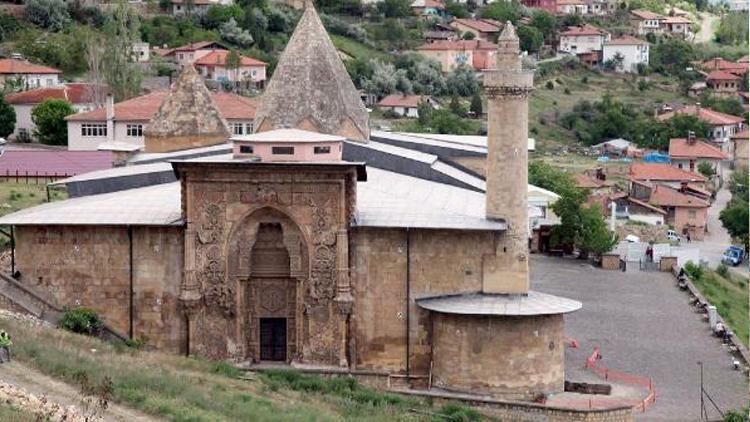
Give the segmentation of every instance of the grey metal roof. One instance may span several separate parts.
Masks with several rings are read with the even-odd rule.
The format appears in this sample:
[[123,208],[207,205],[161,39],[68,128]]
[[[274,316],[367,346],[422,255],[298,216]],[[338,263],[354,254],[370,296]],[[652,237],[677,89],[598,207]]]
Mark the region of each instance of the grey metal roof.
[[228,142],[222,144],[188,149],[177,151],[161,153],[139,153],[129,160],[128,159],[128,164],[143,164],[159,162],[165,162],[171,160],[181,160],[214,155],[232,153],[232,142]]
[[87,173],[75,176],[52,183],[51,186],[65,186],[69,197],[76,197],[100,194],[155,185],[177,181],[170,163],[159,162],[157,163],[119,167]]
[[355,226],[364,227],[401,227],[476,230],[506,230],[505,221],[485,219],[485,198],[484,194],[470,190],[401,174],[368,166],[368,181],[357,183],[357,209]]
[[180,186],[178,182],[164,184],[97,195],[86,196],[43,204],[0,217],[0,225],[104,225],[121,226],[126,225],[169,226],[182,224],[181,215]]
[[527,294],[497,294],[471,293],[423,298],[415,300],[421,308],[436,312],[451,314],[474,315],[521,316],[547,315],[569,313],[581,309],[582,303],[574,300],[530,290]]

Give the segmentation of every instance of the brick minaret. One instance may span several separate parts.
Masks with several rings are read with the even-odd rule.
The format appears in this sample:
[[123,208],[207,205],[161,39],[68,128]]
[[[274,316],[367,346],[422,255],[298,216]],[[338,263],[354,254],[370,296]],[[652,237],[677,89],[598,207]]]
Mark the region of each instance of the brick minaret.
[[506,220],[508,227],[507,231],[500,237],[495,256],[485,257],[483,292],[488,293],[525,293],[529,290],[528,273],[528,212],[527,208],[528,158],[528,96],[533,88],[533,72],[522,71],[519,53],[519,40],[511,23],[507,22],[498,40],[498,48],[495,67],[485,72],[484,81],[488,102],[488,143],[486,181],[486,218]]

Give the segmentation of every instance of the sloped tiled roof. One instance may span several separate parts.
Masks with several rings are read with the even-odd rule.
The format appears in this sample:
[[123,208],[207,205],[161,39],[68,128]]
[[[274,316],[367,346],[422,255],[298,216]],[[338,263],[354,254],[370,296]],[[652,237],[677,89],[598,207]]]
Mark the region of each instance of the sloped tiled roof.
[[588,175],[582,173],[578,173],[574,175],[574,180],[577,187],[588,189],[595,189],[599,188],[608,187],[608,184],[602,181],[594,179]]
[[705,120],[713,125],[728,125],[740,123],[745,120],[741,117],[735,116],[715,111],[705,107],[700,107],[698,111],[696,105],[691,105],[675,111],[665,113],[657,116],[657,120],[662,121],[668,120],[678,114],[698,115],[701,120]]
[[198,41],[174,48],[171,52],[194,51],[210,47],[213,45],[215,49],[217,45],[218,46],[222,46],[220,44],[214,41]]
[[[5,97],[6,102],[10,104],[38,104],[48,99],[58,99],[66,101],[72,104],[84,104],[91,103],[96,101],[95,96],[96,84],[80,83],[70,83],[55,87],[49,87],[36,89],[10,94]],[[106,90],[105,86],[99,88]]]
[[559,34],[562,36],[583,36],[592,35],[603,36],[607,35],[607,32],[603,30],[587,24],[580,26],[575,26],[569,27],[564,31]]
[[499,22],[489,19],[479,19],[457,18],[452,21],[451,24],[460,24],[476,30],[482,32],[486,32],[491,33],[500,32],[502,26]]
[[734,74],[727,71],[721,70],[713,70],[706,76],[706,80],[738,80],[741,78]]
[[670,181],[703,182],[707,179],[701,174],[680,169],[669,164],[659,163],[632,163],[630,170],[630,178],[637,180]]
[[[200,58],[194,62],[194,65],[219,66],[225,66],[227,57],[230,52],[226,50],[215,50]],[[240,55],[240,66],[254,66],[258,67],[261,66],[266,67],[267,63],[253,58],[242,55]]]
[[718,159],[722,160],[728,158],[728,155],[716,147],[705,142],[697,140],[691,143],[687,139],[681,138],[675,138],[670,140],[669,151],[670,158],[699,158]]
[[0,74],[58,74],[62,73],[60,70],[46,66],[34,64],[24,59],[17,59],[10,58],[6,59],[0,59]]
[[666,24],[692,24],[692,21],[686,18],[679,16],[666,16],[662,21]]
[[393,94],[387,96],[381,100],[378,104],[378,106],[387,107],[409,107],[416,108],[421,101],[427,97],[419,95],[409,95]]
[[[167,95],[167,91],[156,91],[152,93],[114,104],[114,120],[119,121],[150,121],[154,116]],[[228,93],[212,93],[213,99],[222,117],[226,119],[241,119],[250,120],[254,119],[257,106],[257,100]],[[69,116],[65,119],[71,121],[106,121],[106,111],[103,107],[98,109]]]
[[662,206],[687,207],[704,208],[710,206],[710,203],[694,196],[682,193],[675,189],[667,186],[657,184],[652,187],[651,195],[648,202],[653,205]]
[[646,45],[649,43],[629,35],[625,35],[611,40],[605,43],[605,45]]
[[478,40],[457,40],[453,41],[449,40],[450,41],[440,41],[424,44],[416,49],[419,50],[425,51],[434,50],[456,50],[460,51],[471,50],[485,50],[492,51],[497,50],[497,45],[486,41]]
[[349,138],[353,138],[355,133],[359,134],[357,140],[364,141],[369,138],[369,115],[340,57],[311,2],[307,2],[306,8],[278,62],[273,75],[263,95],[257,112],[255,130],[260,131],[296,127],[307,129],[314,128],[318,131],[331,134],[347,134]]
[[634,16],[639,18],[643,20],[653,20],[657,19],[661,20],[666,18],[665,17],[656,13],[646,10],[642,10],[638,9],[640,10],[632,10],[631,13]]

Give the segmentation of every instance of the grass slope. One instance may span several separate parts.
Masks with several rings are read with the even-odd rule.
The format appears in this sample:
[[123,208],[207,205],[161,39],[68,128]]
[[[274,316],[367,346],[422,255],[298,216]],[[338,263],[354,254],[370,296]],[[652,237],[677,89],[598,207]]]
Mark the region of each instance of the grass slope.
[[9,422],[37,422],[40,420],[34,414],[12,406],[5,403],[0,403],[0,421]]
[[428,401],[384,393],[359,386],[352,378],[340,377],[329,379],[281,370],[256,375],[250,379],[239,379],[241,372],[225,363],[137,350],[50,328],[29,326],[10,319],[0,319],[0,328],[10,332],[14,340],[13,352],[16,359],[47,374],[88,391],[108,391],[113,401],[148,414],[176,421],[287,421],[318,421],[341,420],[374,421],[418,421],[431,419],[427,416],[441,411],[441,420],[479,420],[479,412],[465,407],[452,405],[433,411]]
[[330,34],[329,35],[335,47],[342,52],[351,57],[357,59],[379,59],[384,61],[388,59],[386,54],[357,41],[353,39],[338,35]]
[[700,277],[692,277],[695,285],[709,302],[717,307],[717,311],[731,328],[740,338],[744,344],[748,347],[748,328],[750,321],[748,314],[748,279],[734,274],[730,272],[724,277],[715,271],[704,268]]

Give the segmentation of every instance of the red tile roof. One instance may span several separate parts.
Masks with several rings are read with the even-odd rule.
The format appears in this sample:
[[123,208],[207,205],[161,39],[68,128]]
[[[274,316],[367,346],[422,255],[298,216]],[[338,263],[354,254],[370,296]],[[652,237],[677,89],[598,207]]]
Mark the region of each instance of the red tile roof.
[[[229,53],[227,50],[215,50],[200,58],[194,62],[194,65],[213,66],[226,66],[226,59]],[[240,55],[240,66],[246,66],[248,67],[253,66],[257,67],[261,66],[263,67],[267,66],[267,63],[253,58],[242,55]]]
[[452,41],[438,41],[431,43],[425,44],[417,48],[417,50],[422,50],[426,51],[431,50],[457,50],[461,51],[470,50],[484,50],[493,51],[497,50],[497,45],[490,42],[479,40],[460,40]]
[[629,35],[625,35],[611,40],[612,41],[605,42],[605,45],[646,45],[649,43]]
[[728,72],[734,73],[745,74],[748,70],[748,63],[738,62],[737,63],[729,61],[719,57],[707,60],[701,63],[699,63],[701,67],[708,69],[730,71]]
[[668,16],[664,17],[663,22],[667,24],[692,24],[692,21],[683,17],[679,16]]
[[110,152],[94,151],[77,151],[30,149],[16,150],[9,149],[0,158],[0,175],[15,174],[17,170],[21,175],[26,173],[30,175],[46,175],[71,176],[97,170],[107,169],[112,167],[113,158]]
[[442,1],[436,0],[416,0],[410,4],[412,8],[425,8],[444,9],[445,7]]
[[646,10],[632,10],[631,14],[643,20],[654,20],[658,19],[661,20],[665,19],[665,17],[656,13]]
[[705,208],[710,206],[710,203],[694,196],[682,193],[675,189],[662,185],[657,184],[653,186],[649,200],[649,204],[660,206],[688,207],[695,208]]
[[408,95],[392,94],[394,95],[389,95],[382,99],[378,104],[378,106],[385,107],[407,107],[416,108],[420,102],[427,98],[423,96],[417,95]]
[[728,125],[737,124],[743,122],[744,118],[722,113],[721,113],[705,107],[700,107],[698,114],[697,107],[693,105],[671,112],[668,112],[657,116],[657,120],[662,121],[668,120],[678,114],[682,114],[699,115],[699,118],[708,122],[714,125]]
[[680,169],[669,164],[659,163],[633,163],[630,168],[630,178],[639,181],[647,180],[656,181],[704,182],[707,179],[701,174]]
[[682,138],[675,138],[670,140],[669,151],[670,158],[699,158],[718,159],[722,160],[728,158],[728,155],[716,147],[705,142],[697,140],[691,143],[686,139]]
[[60,70],[45,66],[35,64],[23,59],[0,59],[0,74],[58,74],[62,73]]
[[212,46],[222,48],[220,44],[214,41],[198,41],[174,48],[171,52],[186,51],[194,51],[208,48]]
[[[64,100],[72,104],[85,104],[94,102],[94,90],[97,84],[79,83],[70,83],[58,87],[42,88],[10,94],[5,97],[6,102],[10,104],[38,104],[48,99],[59,99]],[[106,86],[101,89],[107,90]]]
[[460,24],[476,30],[482,32],[487,32],[492,33],[501,31],[502,26],[499,22],[489,19],[473,19],[457,18],[452,21],[450,25],[456,24]]
[[581,36],[594,35],[603,36],[607,35],[607,32],[591,25],[585,24],[586,25],[569,27],[564,31],[559,34],[562,36]]
[[738,63],[746,63],[744,64],[750,63],[750,56],[748,56],[746,55],[737,60]]
[[729,80],[740,80],[740,77],[727,71],[721,70],[713,70],[706,76],[706,80],[722,80],[720,81]]
[[[167,95],[168,91],[155,91],[155,92],[115,104],[115,121],[150,121]],[[212,93],[213,99],[221,115],[226,119],[254,119],[257,105],[256,100],[229,93]],[[65,120],[74,121],[106,121],[106,112],[105,107],[69,116]]]
[[588,175],[583,173],[579,173],[574,175],[574,180],[577,187],[588,189],[595,189],[599,188],[608,187],[608,184],[599,180],[594,179]]

